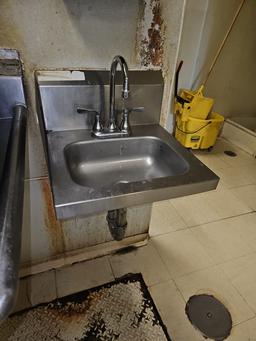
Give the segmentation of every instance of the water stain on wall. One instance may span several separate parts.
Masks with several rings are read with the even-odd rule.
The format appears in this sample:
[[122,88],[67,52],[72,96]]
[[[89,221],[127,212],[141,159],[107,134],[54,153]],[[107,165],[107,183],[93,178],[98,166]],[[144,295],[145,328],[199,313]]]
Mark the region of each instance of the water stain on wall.
[[148,1],[143,1],[140,7],[138,23],[137,36],[137,44],[136,49],[140,59],[141,65],[148,68],[161,67],[163,66],[164,58],[164,47],[166,26],[163,19],[162,14],[162,9],[161,5],[160,0],[152,0]]
[[48,232],[51,245],[53,250],[55,254],[58,254],[63,252],[63,241],[62,222],[56,219],[55,210],[54,211],[53,200],[50,186],[49,179],[44,177],[41,181],[41,187],[44,199],[44,220],[45,226]]

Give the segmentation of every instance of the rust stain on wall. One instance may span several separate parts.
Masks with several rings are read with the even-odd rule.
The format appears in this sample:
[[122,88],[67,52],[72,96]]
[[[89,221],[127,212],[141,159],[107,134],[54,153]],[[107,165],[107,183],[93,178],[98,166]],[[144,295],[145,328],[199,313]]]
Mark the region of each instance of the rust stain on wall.
[[44,219],[45,225],[49,234],[51,245],[54,252],[58,254],[63,252],[63,240],[62,225],[60,221],[56,219],[56,218],[51,190],[48,177],[46,178],[41,180],[41,188],[43,193],[44,201]]
[[138,29],[139,33],[139,42],[137,45],[137,50],[139,50],[139,55],[141,60],[141,64],[146,67],[151,67],[149,66],[158,67],[156,66],[163,67],[164,46],[166,26],[162,17],[162,10],[160,0],[150,0],[150,3],[143,1],[143,9],[140,10],[139,23]]

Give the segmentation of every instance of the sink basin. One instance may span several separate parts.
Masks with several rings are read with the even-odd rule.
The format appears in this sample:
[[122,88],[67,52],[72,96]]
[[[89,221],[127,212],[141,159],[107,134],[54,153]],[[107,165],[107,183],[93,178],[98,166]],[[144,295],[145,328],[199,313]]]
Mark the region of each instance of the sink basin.
[[158,125],[140,125],[132,127],[132,136],[124,138],[108,139],[101,140],[93,138],[90,130],[86,129],[48,132],[47,137],[51,181],[57,218],[63,219],[100,213],[105,211],[148,203],[206,191],[216,188],[219,178],[189,151],[185,149],[168,133]]
[[154,179],[181,175],[187,172],[190,167],[184,158],[176,153],[171,147],[159,138],[151,136],[143,136],[141,137],[133,137],[105,140],[81,141],[73,143],[65,147],[64,151],[66,162],[71,177],[78,185],[94,188],[110,188],[113,186],[124,186],[133,182],[150,182]]

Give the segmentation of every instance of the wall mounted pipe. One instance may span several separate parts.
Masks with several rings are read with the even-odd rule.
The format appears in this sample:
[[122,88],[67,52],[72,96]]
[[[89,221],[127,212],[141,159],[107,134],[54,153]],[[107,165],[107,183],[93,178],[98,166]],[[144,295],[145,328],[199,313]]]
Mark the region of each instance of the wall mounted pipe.
[[0,203],[0,322],[7,318],[12,311],[15,303],[19,276],[20,255],[21,245],[22,220],[23,206],[24,182],[25,156],[26,122],[27,111],[25,105],[16,105],[14,108],[14,114],[11,133],[8,146],[8,150],[1,182]]
[[126,208],[122,208],[120,209],[112,210],[108,211],[107,217],[107,221],[109,226],[109,230],[112,236],[115,240],[120,241],[124,238],[126,229],[127,227],[127,210]]

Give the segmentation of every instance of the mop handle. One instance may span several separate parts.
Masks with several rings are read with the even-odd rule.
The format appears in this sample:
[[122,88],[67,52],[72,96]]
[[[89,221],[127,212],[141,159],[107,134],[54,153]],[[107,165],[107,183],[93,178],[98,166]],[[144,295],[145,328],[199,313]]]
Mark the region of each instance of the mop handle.
[[211,65],[207,74],[204,83],[203,81],[203,85],[205,85],[215,65],[222,50],[232,29],[237,19],[246,0],[242,0],[235,14],[226,34],[219,47]]

